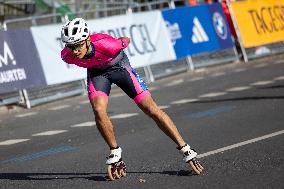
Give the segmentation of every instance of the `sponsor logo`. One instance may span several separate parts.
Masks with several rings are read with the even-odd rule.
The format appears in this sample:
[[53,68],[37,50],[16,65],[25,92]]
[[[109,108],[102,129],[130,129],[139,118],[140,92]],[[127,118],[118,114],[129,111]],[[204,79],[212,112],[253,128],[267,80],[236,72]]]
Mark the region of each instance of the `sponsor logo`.
[[166,25],[171,38],[172,43],[174,46],[177,40],[182,38],[182,33],[181,35],[180,29],[178,23],[174,23],[172,24],[168,22],[166,22]]
[[4,55],[0,54],[0,69],[3,65],[8,65],[9,63],[9,59],[13,65],[16,65],[16,62],[12,53],[12,52],[9,47],[7,43],[6,42],[5,40],[4,43],[3,54]]
[[200,22],[197,17],[194,17],[193,22],[193,27],[192,31],[193,33],[191,38],[192,42],[196,44],[197,43],[201,43],[209,41],[208,35],[206,33]]
[[213,24],[215,31],[220,38],[224,40],[227,39],[228,32],[227,27],[225,23],[225,21],[221,15],[220,13],[216,12],[215,11],[212,18],[213,20]]

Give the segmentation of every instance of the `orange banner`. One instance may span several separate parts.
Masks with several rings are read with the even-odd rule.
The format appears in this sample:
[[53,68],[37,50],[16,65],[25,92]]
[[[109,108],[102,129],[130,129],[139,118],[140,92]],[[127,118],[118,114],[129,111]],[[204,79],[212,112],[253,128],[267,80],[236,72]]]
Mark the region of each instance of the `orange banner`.
[[284,0],[249,0],[245,1],[233,2],[231,4],[241,35],[244,47],[247,48],[258,46],[275,42],[284,41]]

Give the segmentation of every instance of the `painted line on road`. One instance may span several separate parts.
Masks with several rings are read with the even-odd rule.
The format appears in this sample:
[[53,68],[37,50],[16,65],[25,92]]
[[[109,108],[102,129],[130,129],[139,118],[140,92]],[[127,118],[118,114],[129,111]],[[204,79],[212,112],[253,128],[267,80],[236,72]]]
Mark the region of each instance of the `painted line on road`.
[[115,98],[125,96],[125,94],[123,93],[117,93],[119,94],[114,94],[109,97],[111,98]]
[[162,105],[158,106],[161,110],[165,109],[170,108],[170,105]]
[[212,77],[216,77],[225,75],[225,72],[217,72],[219,73],[215,73],[210,76]]
[[70,126],[74,128],[75,127],[92,127],[96,125],[97,124],[93,121],[91,122],[85,122],[74,125]]
[[174,101],[169,104],[181,104],[195,102],[199,100],[197,99],[182,99],[180,100]]
[[190,82],[194,81],[198,81],[204,79],[204,77],[197,77],[187,80]]
[[244,68],[239,68],[232,71],[236,73],[238,72],[241,72],[247,70]]
[[3,145],[10,145],[18,143],[23,142],[30,140],[31,139],[10,139],[12,140],[8,140],[0,142],[0,146]]
[[28,112],[30,113],[18,114],[20,115],[15,115],[15,117],[19,118],[26,117],[30,116],[35,115],[38,113],[36,112]]
[[53,110],[51,111],[64,109],[67,108],[68,108],[71,106],[69,105],[60,105],[62,106],[58,106],[47,109],[49,110]]
[[228,92],[232,92],[243,91],[248,89],[252,89],[251,88],[250,86],[238,86],[240,87],[235,87],[227,89],[226,91]]
[[166,88],[167,87],[178,85],[184,82],[184,80],[182,79],[178,79],[180,80],[175,80],[169,83],[165,84]]
[[258,64],[252,67],[257,68],[261,68],[267,66],[267,64],[263,63],[262,64]]
[[48,131],[34,134],[31,136],[47,136],[54,135],[62,133],[67,132],[67,130],[54,130],[52,131]]
[[274,80],[284,80],[284,76],[278,76],[280,77],[275,77]]
[[110,119],[117,119],[126,118],[138,115],[138,113],[126,113],[124,114],[120,114],[112,116],[110,116]]
[[202,118],[210,116],[213,116],[219,113],[227,112],[231,111],[234,107],[232,106],[219,106],[221,107],[212,108],[205,111],[195,113],[191,113],[190,116],[192,118]]
[[156,86],[151,86],[153,87],[149,87],[148,90],[151,91],[157,90],[159,88]]
[[63,146],[61,147],[51,148],[47,150],[33,153],[19,156],[17,156],[13,158],[1,161],[1,164],[9,163],[13,163],[26,161],[41,158],[47,156],[52,155],[69,151],[75,150],[76,148],[77,147],[67,146]]
[[274,83],[274,81],[268,81],[270,80],[266,81],[260,81],[252,83],[249,85],[257,86],[261,85],[265,85]]
[[284,61],[283,60],[279,60],[273,63],[276,64],[280,64],[284,63]]
[[215,97],[220,96],[227,94],[226,92],[216,92],[214,93],[209,93],[198,96],[201,98]]
[[90,101],[89,100],[85,100],[83,101],[82,101],[78,104],[83,104],[81,105],[86,104],[90,103]]
[[283,134],[284,134],[284,130],[283,130],[276,132],[259,137],[245,141],[228,146],[211,151],[197,155],[199,156],[196,157],[201,158],[205,157],[219,153],[236,148],[246,145],[263,140],[276,136]]

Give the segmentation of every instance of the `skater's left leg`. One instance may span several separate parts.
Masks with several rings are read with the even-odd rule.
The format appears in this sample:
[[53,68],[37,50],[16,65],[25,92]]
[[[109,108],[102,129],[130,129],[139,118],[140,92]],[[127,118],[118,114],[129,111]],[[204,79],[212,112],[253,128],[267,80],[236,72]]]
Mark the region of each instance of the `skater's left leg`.
[[179,132],[177,128],[169,116],[159,108],[151,96],[150,95],[145,97],[144,97],[142,101],[136,105],[146,114],[153,119],[161,130],[175,142],[178,145],[177,149],[178,148],[183,155],[184,157],[185,162],[189,164],[194,172],[197,174],[199,174],[203,171],[203,167],[200,163],[196,158],[197,154],[194,150],[190,149],[190,145],[186,144]]
[[173,122],[168,115],[159,108],[151,96],[150,95],[145,97],[144,98],[139,104],[137,104],[140,109],[146,114],[154,120],[159,128],[168,136],[180,147],[184,146],[186,144],[182,137],[181,136],[177,128]]

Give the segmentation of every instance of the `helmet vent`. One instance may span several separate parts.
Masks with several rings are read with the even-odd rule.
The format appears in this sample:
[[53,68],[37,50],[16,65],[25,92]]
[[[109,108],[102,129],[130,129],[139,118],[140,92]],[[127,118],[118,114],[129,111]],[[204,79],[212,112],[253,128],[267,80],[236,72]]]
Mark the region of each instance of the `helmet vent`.
[[84,32],[88,33],[88,29],[86,28],[85,27]]
[[65,36],[68,36],[68,29],[66,29],[68,28],[64,29],[64,32]]
[[77,25],[81,22],[79,21],[77,21],[73,24],[76,25]]
[[86,36],[87,35],[83,35],[81,36],[85,38]]
[[72,30],[72,35],[75,35],[77,33],[78,29],[77,27]]

